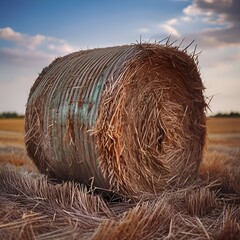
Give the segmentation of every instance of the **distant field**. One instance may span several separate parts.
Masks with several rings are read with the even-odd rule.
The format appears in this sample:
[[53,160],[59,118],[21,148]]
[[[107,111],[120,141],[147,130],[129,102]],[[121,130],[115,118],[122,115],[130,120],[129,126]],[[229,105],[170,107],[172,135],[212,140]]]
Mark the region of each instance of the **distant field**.
[[24,139],[24,119],[0,119],[0,162],[10,163],[17,166],[24,166],[30,170],[32,170],[37,171],[35,166],[32,161],[28,158],[25,148]]
[[24,119],[0,119],[0,130],[5,131],[22,132],[24,132]]
[[[223,134],[228,133],[226,134],[236,133],[240,133],[240,118],[208,118],[207,122],[207,126],[209,134],[214,134],[218,133],[219,134]],[[0,119],[0,130],[4,131],[23,132],[24,132],[24,119]]]
[[208,130],[209,134],[230,134],[235,133],[233,134],[240,133],[240,118],[208,118],[207,123]]
[[210,146],[217,145],[220,147],[225,148],[229,147],[233,148],[240,148],[240,118],[210,118],[207,120],[208,136],[209,144]]
[[16,146],[24,146],[24,119],[0,119],[0,146],[9,146],[7,145]]

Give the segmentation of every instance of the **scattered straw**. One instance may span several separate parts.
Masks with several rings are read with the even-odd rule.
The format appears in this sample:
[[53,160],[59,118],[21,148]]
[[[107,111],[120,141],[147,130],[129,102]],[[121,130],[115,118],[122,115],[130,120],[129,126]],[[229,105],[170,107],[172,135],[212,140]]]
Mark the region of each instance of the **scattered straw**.
[[[226,203],[224,199],[227,196],[221,195],[220,188],[214,196],[214,204],[208,205],[206,201],[198,200],[202,203],[198,206],[186,201],[186,197],[191,195],[191,199],[197,199],[200,193],[202,199],[209,199],[209,195],[214,184],[206,185],[193,184],[189,187],[173,191],[165,191],[158,195],[148,199],[139,201],[135,203],[131,202],[105,202],[103,198],[99,195],[95,195],[84,187],[78,184],[69,182],[60,184],[53,184],[49,182],[42,175],[30,173],[12,166],[6,165],[0,165],[0,239],[37,239],[41,240],[54,239],[103,239],[107,240],[118,239],[124,239],[128,240],[143,239],[226,239],[232,240],[239,239],[240,235],[240,209],[238,203],[234,204]],[[227,198],[231,197],[230,193]]]

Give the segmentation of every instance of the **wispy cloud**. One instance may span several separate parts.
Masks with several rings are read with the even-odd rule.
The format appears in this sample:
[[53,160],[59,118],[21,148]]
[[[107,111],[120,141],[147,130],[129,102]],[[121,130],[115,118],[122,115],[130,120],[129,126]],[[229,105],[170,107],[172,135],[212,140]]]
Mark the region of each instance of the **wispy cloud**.
[[174,38],[178,38],[184,37],[190,40],[196,40],[199,46],[203,48],[211,48],[222,47],[231,45],[240,46],[240,0],[194,0],[189,2],[189,5],[183,9],[182,14],[174,18],[169,19],[162,23],[151,24],[153,26],[146,28],[140,28],[138,32],[144,33],[153,38],[160,39],[170,35]]
[[41,68],[47,65],[55,58],[66,54],[77,50],[64,40],[49,36],[45,36],[40,34],[34,35],[30,35],[22,33],[16,31],[10,27],[6,27],[4,28],[0,28],[0,39],[7,41],[5,42],[13,43],[5,47],[0,47],[0,62],[2,66],[7,64],[13,67],[18,68],[23,68],[27,69],[29,66],[34,67],[32,66]]
[[31,51],[37,50],[42,47],[42,51],[44,51],[51,50],[58,54],[65,54],[74,51],[74,48],[65,41],[65,40],[39,34],[33,36],[15,31],[15,30],[10,27],[6,27],[4,28],[0,28],[0,39],[13,42],[16,44],[16,47],[20,46],[23,47],[28,50],[33,50]]
[[0,38],[2,39],[14,41],[22,41],[23,37],[23,35],[21,33],[15,32],[12,28],[8,27],[4,28],[0,28]]
[[178,20],[176,18],[172,18],[174,19],[171,19],[167,21],[163,24],[161,24],[159,25],[160,29],[165,31],[166,33],[167,34],[177,38],[181,37],[181,35],[175,27],[175,25],[179,24],[178,23]]
[[23,49],[17,48],[0,48],[0,62],[2,66],[5,65],[10,65],[13,67],[18,67],[16,68],[23,67],[28,68],[29,66],[33,67],[37,66],[42,67],[50,62],[54,59],[55,55],[53,54],[47,53],[40,51],[31,51]]
[[152,24],[152,26],[147,28],[145,27],[140,28],[137,30],[139,33],[146,34],[151,38],[157,35],[161,35],[163,38],[170,35],[177,38],[181,37],[181,35],[177,29],[176,27],[178,24],[178,19],[176,18],[172,18],[160,24],[159,23],[155,24]]

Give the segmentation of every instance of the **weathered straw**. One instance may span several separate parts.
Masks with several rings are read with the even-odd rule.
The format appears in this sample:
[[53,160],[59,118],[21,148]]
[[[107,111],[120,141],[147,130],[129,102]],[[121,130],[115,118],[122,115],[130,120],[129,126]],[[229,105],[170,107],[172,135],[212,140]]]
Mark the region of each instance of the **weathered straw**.
[[194,56],[190,56],[176,47],[153,44],[138,44],[136,45],[97,49],[77,52],[55,60],[48,68],[44,69],[31,89],[26,112],[26,144],[29,156],[33,159],[40,170],[48,175],[61,179],[74,179],[93,187],[109,189],[137,199],[146,193],[154,194],[160,191],[168,184],[181,184],[196,175],[199,164],[201,160],[205,141],[205,103],[203,95],[203,86]]

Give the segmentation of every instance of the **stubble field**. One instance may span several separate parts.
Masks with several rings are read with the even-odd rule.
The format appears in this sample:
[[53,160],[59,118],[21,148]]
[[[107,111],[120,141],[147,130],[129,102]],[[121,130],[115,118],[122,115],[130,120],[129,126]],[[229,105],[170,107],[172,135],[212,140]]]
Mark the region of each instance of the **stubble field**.
[[36,171],[35,165],[33,163],[28,157],[26,153],[24,141],[24,119],[0,119],[0,162],[3,162],[12,164],[18,166],[23,166],[29,169],[29,170],[33,170]]
[[0,235],[0,239],[39,239],[43,240],[52,239],[187,239],[240,239],[240,118],[211,118],[207,119],[208,138],[204,158],[199,168],[199,176],[201,180],[194,185],[172,191],[164,191],[153,199],[136,203],[107,203],[102,199],[88,193],[83,189],[71,183],[56,185],[51,184],[43,178],[31,160],[27,156],[24,143],[24,119],[18,119],[0,120],[0,182]]

